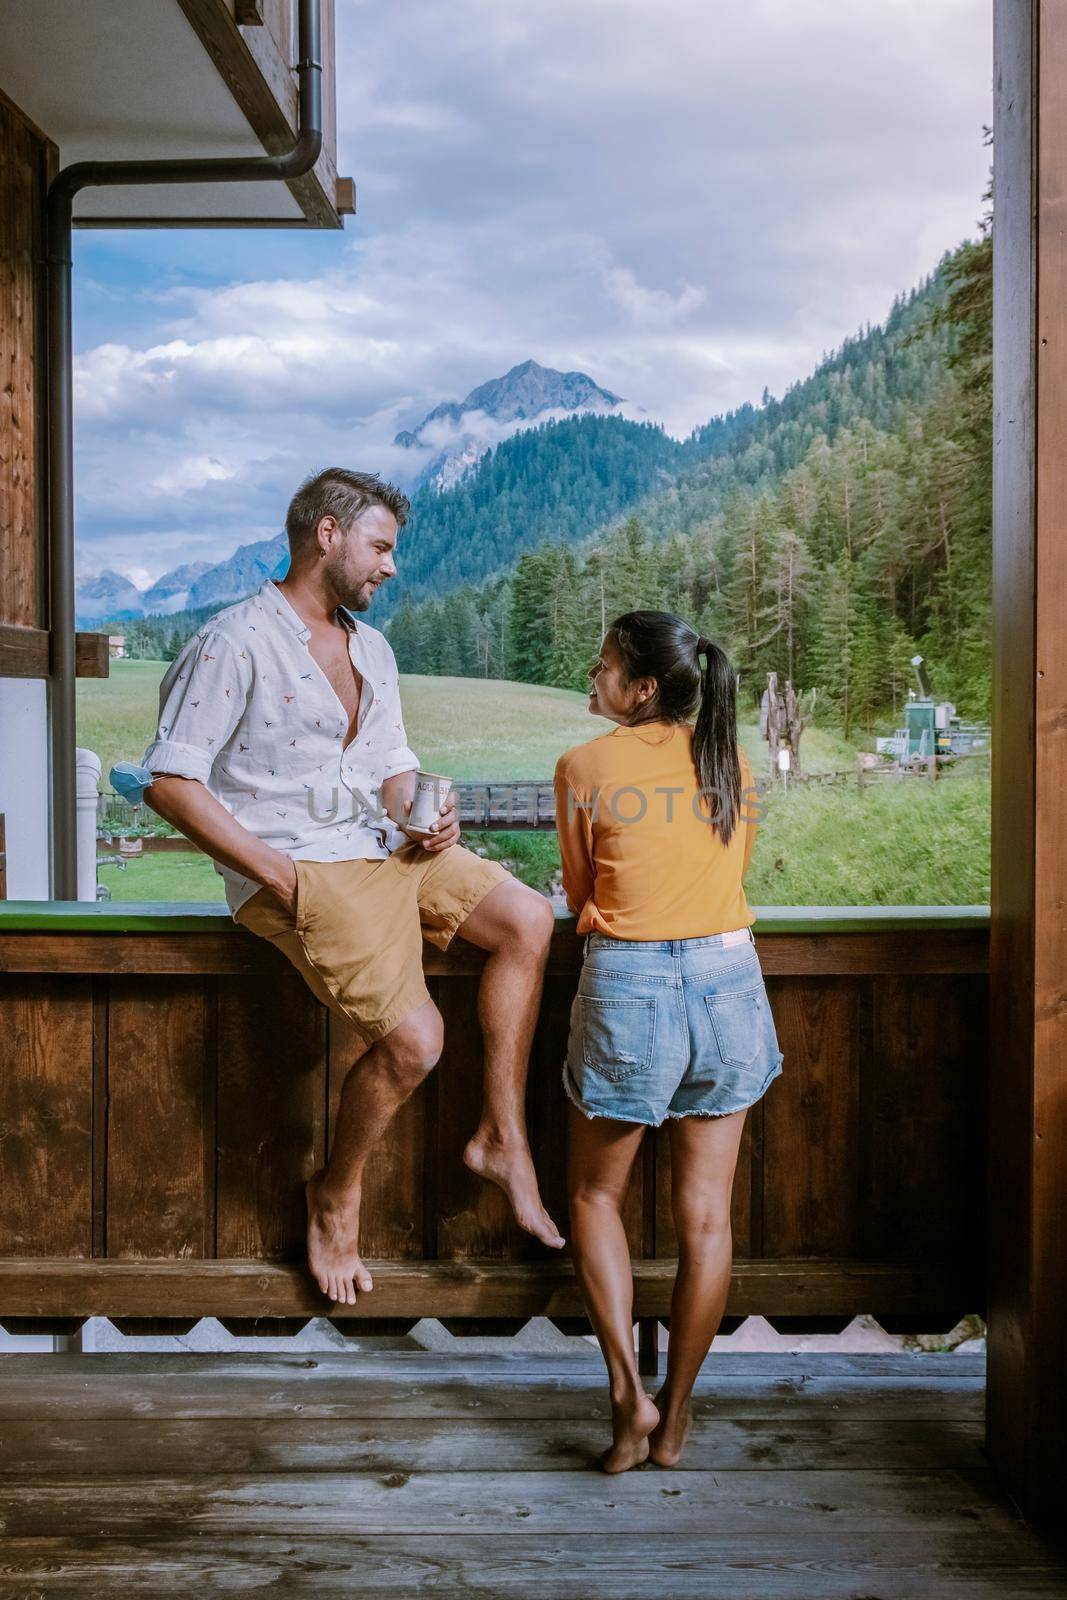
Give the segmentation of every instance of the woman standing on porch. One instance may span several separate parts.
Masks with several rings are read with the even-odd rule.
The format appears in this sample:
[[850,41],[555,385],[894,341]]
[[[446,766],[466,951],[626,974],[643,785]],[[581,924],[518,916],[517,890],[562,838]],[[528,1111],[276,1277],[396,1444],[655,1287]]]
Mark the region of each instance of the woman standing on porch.
[[[732,1264],[731,1191],[745,1113],[782,1071],[780,1050],[749,925],[755,920],[741,885],[753,845],[755,788],[748,760],[737,744],[734,670],[722,649],[672,613],[636,610],[614,619],[590,675],[589,710],[617,725],[610,732],[563,754],[554,779],[564,890],[586,940],[563,1077],[570,1101],[569,1185],[572,1250],[587,1309],[608,1368],[614,1441],[601,1460],[607,1472],[624,1471],[649,1457],[664,1467],[679,1462],[691,1423],[690,1393],[724,1312]],[[666,1121],[669,1127],[673,1213],[680,1259],[672,1297],[667,1375],[654,1403],[643,1390],[633,1352],[632,1271],[621,1209],[644,1132]]]

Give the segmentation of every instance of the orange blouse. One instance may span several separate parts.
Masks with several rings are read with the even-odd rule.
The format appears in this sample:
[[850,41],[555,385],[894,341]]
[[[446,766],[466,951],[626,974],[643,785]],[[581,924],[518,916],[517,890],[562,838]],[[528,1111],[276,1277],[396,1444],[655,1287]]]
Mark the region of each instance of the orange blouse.
[[566,751],[557,762],[554,784],[564,889],[570,909],[578,914],[577,932],[599,931],[621,939],[649,940],[698,937],[738,929],[756,921],[741,885],[753,848],[757,817],[756,790],[748,758],[739,747],[743,791],[738,819],[729,844],[724,847],[709,821],[710,802],[698,807],[691,724],[656,721],[633,727],[617,726],[609,733]]

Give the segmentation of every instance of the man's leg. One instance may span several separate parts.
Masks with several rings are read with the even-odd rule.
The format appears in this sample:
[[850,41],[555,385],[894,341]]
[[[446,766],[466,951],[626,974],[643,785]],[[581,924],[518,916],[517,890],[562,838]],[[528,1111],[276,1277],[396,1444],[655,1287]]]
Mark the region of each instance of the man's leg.
[[539,1008],[554,919],[548,899],[512,878],[491,889],[456,930],[461,937],[489,952],[478,993],[478,1012],[485,1043],[485,1083],[482,1117],[463,1154],[468,1168],[499,1185],[508,1196],[520,1226],[549,1245],[559,1249],[565,1242],[542,1204],[525,1128],[525,1089],[530,1049]]
[[321,1290],[336,1302],[355,1303],[357,1290],[368,1292],[373,1286],[371,1277],[359,1254],[359,1220],[363,1172],[368,1156],[401,1105],[435,1065],[443,1047],[443,1020],[433,1001],[426,1001],[390,1032],[372,1044],[349,1071],[343,1085],[328,1165],[312,1174],[305,1185],[308,1209],[308,1265]]

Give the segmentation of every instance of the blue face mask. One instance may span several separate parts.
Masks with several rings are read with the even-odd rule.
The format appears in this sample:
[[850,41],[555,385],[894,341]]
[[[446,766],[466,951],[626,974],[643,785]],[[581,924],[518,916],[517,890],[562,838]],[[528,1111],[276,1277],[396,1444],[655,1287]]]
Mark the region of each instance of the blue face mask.
[[142,803],[145,791],[153,781],[153,775],[150,770],[139,764],[129,761],[120,761],[110,769],[109,780],[114,791],[133,805]]

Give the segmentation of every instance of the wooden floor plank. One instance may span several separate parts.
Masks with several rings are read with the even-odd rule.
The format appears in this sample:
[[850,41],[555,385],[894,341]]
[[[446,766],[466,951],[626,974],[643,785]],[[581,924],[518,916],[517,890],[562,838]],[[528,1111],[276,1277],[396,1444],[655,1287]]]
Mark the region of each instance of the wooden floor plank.
[[694,1534],[681,1543],[671,1535],[547,1537],[540,1533],[513,1535],[504,1552],[497,1538],[460,1533],[445,1544],[437,1537],[354,1538],[336,1534],[308,1539],[226,1534],[205,1538],[184,1534],[141,1542],[66,1536],[44,1541],[8,1538],[0,1552],[0,1573],[20,1596],[147,1597],[266,1591],[288,1597],[372,1595],[406,1600],[423,1593],[474,1600],[632,1600],[652,1594],[664,1600],[942,1600],[1049,1600],[1064,1593],[1063,1569],[1054,1558],[976,1528],[963,1539],[958,1532],[928,1524],[903,1544],[899,1535],[817,1529],[755,1539],[748,1533]]
[[[442,1380],[334,1379],[311,1385],[290,1381],[242,1386],[229,1379],[197,1379],[191,1374],[185,1381],[105,1377],[94,1381],[32,1380],[16,1385],[0,1384],[0,1420],[157,1416],[177,1418],[271,1417],[298,1416],[322,1418],[452,1417],[461,1421],[472,1417],[594,1420],[608,1415],[608,1396],[602,1382],[580,1384],[564,1379],[527,1381],[517,1376],[508,1385],[455,1376]],[[981,1386],[963,1379],[950,1386],[900,1378],[865,1384],[857,1380],[812,1379],[801,1385],[764,1379],[701,1381],[694,1392],[694,1411],[697,1418],[837,1416],[914,1420],[948,1417],[974,1421],[983,1418],[984,1398]]]
[[[283,1419],[241,1417],[202,1421],[161,1417],[95,1420],[52,1419],[44,1429],[38,1420],[0,1423],[0,1480],[70,1475],[172,1475],[206,1473],[395,1472],[481,1471],[490,1460],[498,1471],[587,1471],[610,1440],[607,1420],[520,1420],[468,1419],[457,1428],[454,1419],[397,1418],[378,1420],[294,1417]],[[717,1419],[696,1429],[684,1458],[687,1470],[941,1470],[985,1468],[981,1422],[938,1420],[922,1421],[813,1417],[783,1421],[746,1418]]]
[[0,1362],[0,1596],[139,1600],[139,1596],[269,1592],[286,1596],[411,1597],[422,1592],[480,1600],[776,1600],[1038,1600],[1067,1595],[1067,1563],[1016,1516],[984,1462],[983,1362],[933,1355],[749,1357],[740,1353],[709,1362],[697,1388],[697,1426],[681,1471],[647,1467],[614,1479],[592,1468],[609,1432],[600,1358],[340,1352],[323,1355],[12,1356]]
[[[410,1371],[425,1379],[467,1374],[532,1381],[537,1377],[569,1377],[581,1382],[604,1371],[598,1351],[592,1345],[583,1346],[583,1353],[542,1355],[510,1350],[504,1340],[495,1352],[431,1352],[415,1349],[317,1351],[313,1354],[239,1351],[212,1354],[191,1351],[71,1353],[58,1360],[52,1353],[26,1352],[0,1354],[0,1380],[32,1375],[98,1377],[105,1372],[151,1376],[243,1378],[271,1383],[295,1373],[316,1380],[331,1376],[370,1378]],[[868,1379],[881,1377],[920,1376],[932,1379],[984,1378],[986,1363],[982,1354],[947,1352],[798,1353],[714,1352],[704,1364],[701,1380],[735,1377],[801,1381],[810,1376]]]
[[258,1531],[298,1535],[343,1533],[364,1535],[491,1533],[506,1538],[514,1531],[554,1534],[601,1533],[614,1526],[621,1535],[672,1533],[679,1537],[744,1530],[756,1536],[802,1532],[820,1525],[842,1530],[904,1533],[921,1520],[961,1533],[981,1527],[1011,1536],[1015,1521],[985,1471],[926,1472],[770,1471],[758,1472],[639,1472],[610,1478],[600,1473],[362,1473],[247,1476],[207,1474],[185,1477],[66,1477],[60,1481],[5,1483],[0,1487],[0,1515],[10,1536],[45,1537],[56,1531],[148,1539],[162,1526],[180,1526],[209,1534]]

